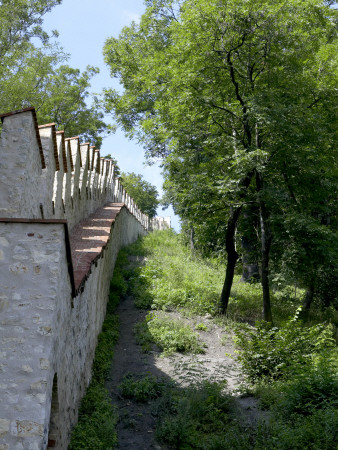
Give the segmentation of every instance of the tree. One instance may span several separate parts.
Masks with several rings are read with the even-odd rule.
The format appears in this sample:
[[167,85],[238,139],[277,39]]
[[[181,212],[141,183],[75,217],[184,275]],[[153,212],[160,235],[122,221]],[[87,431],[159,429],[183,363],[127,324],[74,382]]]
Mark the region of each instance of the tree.
[[133,199],[136,203],[139,208],[143,213],[148,214],[150,218],[154,217],[156,214],[156,210],[159,203],[158,196],[158,192],[155,186],[143,179],[142,175],[131,172],[132,173],[122,173],[121,178],[122,184],[126,191]]
[[[40,39],[43,43],[47,43],[49,38],[48,34],[42,30],[42,17],[54,7],[62,2],[62,0],[2,0],[0,4],[1,8],[0,17],[0,59],[2,68],[7,66],[18,58],[26,50],[26,46],[33,37]],[[58,33],[54,32],[55,36]]]
[[[195,0],[178,1],[162,0],[149,0],[147,9],[139,25],[134,24],[124,29],[119,38],[107,40],[104,51],[112,75],[120,78],[125,88],[124,94],[106,91],[107,106],[114,110],[115,118],[130,136],[136,136],[146,147],[149,155],[167,158],[169,179],[175,178],[176,187],[183,186],[203,175],[212,191],[214,200],[209,207],[210,212],[223,208],[223,222],[226,226],[225,243],[227,254],[226,278],[221,296],[222,311],[226,312],[235,268],[239,255],[236,248],[235,237],[243,206],[253,203],[258,207],[261,275],[263,290],[263,308],[265,321],[272,321],[269,290],[271,249],[274,245],[272,225],[275,214],[292,201],[290,178],[298,171],[300,184],[311,198],[303,209],[306,216],[317,202],[308,185],[308,152],[315,153],[317,168],[325,179],[330,176],[329,162],[337,135],[335,104],[338,92],[334,89],[337,66],[335,12],[319,0],[266,1],[223,0],[219,1]],[[182,208],[190,220],[203,220],[206,205],[196,201],[190,212],[189,207]],[[184,188],[181,196],[173,194],[181,208],[189,200],[188,189]],[[184,170],[181,177],[172,173],[171,155]],[[287,203],[279,198],[278,187],[287,195]],[[279,200],[278,209],[274,203]]]
[[[92,104],[88,107],[90,79],[98,72],[98,68],[90,67],[81,74],[79,70],[60,64],[66,60],[67,56],[56,43],[51,43],[51,37],[42,29],[43,15],[61,2],[61,0],[2,0],[0,12],[0,99],[2,111],[8,111],[22,108],[33,105],[37,111],[37,117],[40,122],[55,122],[59,129],[64,129],[67,137],[79,135],[85,140],[91,139],[96,146],[100,147],[102,140],[102,133],[112,131],[113,127],[107,125],[103,120],[103,109],[98,98],[94,97]],[[52,36],[56,37],[58,32],[53,32]],[[31,38],[35,38],[33,45]]]
[[99,72],[98,68],[88,66],[86,70],[82,73],[78,70],[62,64],[49,79],[45,84],[42,95],[41,104],[37,106],[37,115],[40,122],[53,122],[57,124],[59,129],[64,130],[67,137],[78,135],[84,140],[93,142],[97,149],[101,147],[104,132],[111,132],[114,128],[105,124],[103,110],[97,97],[94,97],[92,104],[88,107],[88,101],[91,95],[88,90],[90,87],[90,79]]
[[121,173],[120,171],[120,167],[119,166],[116,158],[114,157],[109,153],[110,154],[105,155],[106,160],[107,159],[111,159],[114,166],[114,176],[115,176],[119,177]]
[[[47,75],[52,72],[56,64],[66,57],[56,45],[50,45],[50,36],[41,28],[43,15],[62,1],[60,0],[4,0],[1,2],[0,15],[0,93],[2,108],[6,109],[19,108],[27,105],[32,94],[37,93]],[[42,44],[39,48],[33,45],[31,41],[32,37]],[[54,31],[54,36],[58,35]]]

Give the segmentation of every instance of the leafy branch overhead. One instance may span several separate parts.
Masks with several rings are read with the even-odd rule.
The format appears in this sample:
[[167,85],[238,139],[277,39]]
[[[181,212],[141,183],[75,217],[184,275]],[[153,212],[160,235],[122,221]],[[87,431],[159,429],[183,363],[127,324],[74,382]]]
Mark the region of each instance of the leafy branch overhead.
[[244,273],[253,264],[261,267],[255,271],[262,281],[264,318],[271,322],[270,291],[271,280],[277,273],[287,282],[296,283],[307,289],[309,304],[316,295],[323,299],[319,291],[324,267],[333,267],[338,254],[334,241],[335,219],[334,209],[336,165],[334,157],[337,139],[337,11],[321,0],[292,0],[288,2],[260,0],[223,0],[219,1],[199,0],[149,0],[140,22],[124,28],[118,38],[108,38],[104,48],[105,59],[113,76],[119,78],[124,88],[122,93],[105,90],[106,110],[111,110],[117,122],[129,136],[137,138],[145,147],[149,158],[162,157],[165,175],[166,203],[172,203],[199,247],[224,251],[227,258],[227,272],[221,299],[221,310],[226,313],[235,266],[242,260]]
[[57,43],[53,42],[52,38],[57,37],[58,33],[54,31],[51,36],[43,30],[43,16],[55,6],[61,3],[61,0],[4,0],[0,3],[0,97],[2,112],[6,112],[30,106],[34,106],[37,112],[38,122],[43,123],[55,122],[59,129],[64,129],[67,138],[78,134],[85,141],[89,140],[99,148],[104,134],[114,131],[114,127],[105,123],[103,106],[99,96],[94,96],[89,92],[91,78],[98,73],[99,69],[88,66],[83,73],[64,64],[68,57]]

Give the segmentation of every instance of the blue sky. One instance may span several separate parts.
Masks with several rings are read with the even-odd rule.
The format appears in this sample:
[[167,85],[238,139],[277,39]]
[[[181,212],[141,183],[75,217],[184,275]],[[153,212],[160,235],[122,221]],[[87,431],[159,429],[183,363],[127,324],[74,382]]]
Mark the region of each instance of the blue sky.
[[[99,67],[100,73],[92,79],[92,91],[99,93],[103,87],[110,87],[119,88],[118,80],[111,78],[108,69],[103,60],[102,50],[106,39],[111,36],[118,37],[122,28],[130,24],[133,20],[138,21],[145,8],[142,0],[63,0],[62,4],[56,7],[49,13],[44,16],[44,30],[49,31],[56,29],[59,33],[58,43],[60,42],[65,52],[70,55],[67,64],[82,71],[89,65]],[[162,182],[161,169],[154,165],[146,167],[143,149],[134,142],[127,139],[122,131],[118,130],[115,134],[105,138],[101,150],[101,155],[104,156],[109,153],[116,157],[122,171],[140,173],[148,181],[161,190]],[[158,215],[171,216],[173,226],[178,232],[179,226],[178,217],[173,214],[172,208],[163,211],[159,207]]]

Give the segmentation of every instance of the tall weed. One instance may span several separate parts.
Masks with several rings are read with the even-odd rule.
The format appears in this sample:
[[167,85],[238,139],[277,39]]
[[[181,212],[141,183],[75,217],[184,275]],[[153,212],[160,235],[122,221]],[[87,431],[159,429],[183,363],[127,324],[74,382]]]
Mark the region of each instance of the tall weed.
[[240,427],[234,418],[233,411],[233,401],[231,397],[224,393],[224,384],[220,383],[203,382],[184,389],[172,389],[165,392],[154,407],[154,414],[158,416],[159,424],[156,431],[157,439],[171,448],[176,449],[239,449],[243,450],[252,448],[250,444],[251,436]]
[[320,410],[314,410],[312,414],[307,416],[297,415],[293,415],[287,419],[282,419],[275,416],[267,423],[261,424],[257,431],[254,448],[258,450],[302,450],[306,449],[321,450],[336,450],[338,438],[338,412],[337,408],[325,408]]
[[98,343],[95,352],[92,370],[92,379],[85,395],[82,400],[79,411],[79,418],[78,423],[74,428],[71,437],[69,448],[71,450],[89,449],[90,450],[106,450],[115,449],[117,442],[116,425],[118,418],[117,413],[112,405],[109,393],[104,385],[109,372],[114,351],[114,346],[117,341],[119,335],[118,330],[119,325],[115,310],[121,296],[125,295],[127,287],[122,274],[122,266],[126,261],[126,255],[122,252],[119,253],[114,272],[114,276],[110,284],[110,292],[106,315],[101,332],[98,337]]
[[308,364],[301,369],[298,373],[285,384],[282,390],[283,394],[280,398],[277,404],[278,413],[287,418],[295,414],[306,416],[311,415],[316,410],[330,408],[338,408],[338,354],[336,349],[331,349],[321,353],[314,361],[312,365]]
[[188,353],[204,353],[203,344],[199,342],[198,334],[192,330],[190,326],[185,324],[182,320],[174,320],[164,316],[160,317],[153,313],[149,313],[146,318],[146,320],[136,325],[135,330],[137,339],[145,351],[149,351],[153,342],[164,351],[164,355],[169,355],[175,352]]
[[270,380],[276,380],[282,378],[287,378],[301,370],[302,366],[312,363],[314,357],[319,355],[323,350],[334,346],[333,329],[331,325],[319,324],[308,327],[304,326],[298,317],[300,311],[298,310],[295,316],[280,327],[271,327],[271,325],[265,322],[258,322],[255,328],[237,328],[236,332],[235,342],[239,348],[238,353],[238,359],[241,363],[243,372],[251,383],[257,383],[263,379]]
[[216,313],[224,274],[224,270],[218,267],[216,262],[212,260],[204,261],[195,256],[185,247],[181,244],[180,239],[173,231],[169,230],[160,232],[154,232],[145,237],[142,242],[148,256],[145,264],[136,270],[132,283],[132,293],[135,297],[135,302],[137,306],[145,309],[150,308],[160,310],[170,310],[181,308],[200,314]]

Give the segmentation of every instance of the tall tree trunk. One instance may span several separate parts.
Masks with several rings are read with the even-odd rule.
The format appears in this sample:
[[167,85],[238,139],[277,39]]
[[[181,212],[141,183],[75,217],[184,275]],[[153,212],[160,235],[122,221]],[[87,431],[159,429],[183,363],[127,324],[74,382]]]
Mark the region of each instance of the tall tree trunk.
[[220,312],[226,315],[233,280],[236,263],[238,258],[238,254],[236,250],[235,241],[235,234],[237,226],[238,219],[241,212],[242,206],[235,208],[231,208],[230,212],[230,216],[227,223],[226,240],[227,261],[226,274],[220,300]]
[[303,302],[303,311],[305,312],[309,311],[311,305],[314,297],[315,288],[314,290],[314,284],[311,284],[308,288],[305,295]]
[[263,317],[265,321],[272,323],[272,317],[270,296],[269,279],[269,261],[271,242],[272,238],[271,235],[269,223],[269,215],[264,201],[262,197],[263,183],[263,178],[262,173],[256,172],[256,185],[258,193],[258,197],[260,212],[261,247],[261,280],[263,292]]
[[258,262],[253,262],[250,256],[252,249],[252,244],[251,240],[243,236],[241,242],[242,247],[243,251],[242,262],[243,268],[242,272],[242,276],[240,280],[242,282],[251,282],[260,280],[259,267]]
[[194,240],[195,234],[194,228],[195,227],[191,226],[190,231],[190,247],[191,251],[194,251],[195,249],[195,238]]
[[242,234],[241,243],[242,248],[243,252],[242,259],[242,263],[243,267],[242,274],[240,281],[243,282],[260,281],[259,267],[257,259],[256,251],[257,237],[254,231],[258,224],[258,212],[257,207],[253,208],[252,206],[245,206],[242,214],[244,225],[244,230]]

